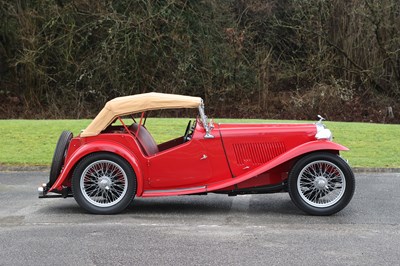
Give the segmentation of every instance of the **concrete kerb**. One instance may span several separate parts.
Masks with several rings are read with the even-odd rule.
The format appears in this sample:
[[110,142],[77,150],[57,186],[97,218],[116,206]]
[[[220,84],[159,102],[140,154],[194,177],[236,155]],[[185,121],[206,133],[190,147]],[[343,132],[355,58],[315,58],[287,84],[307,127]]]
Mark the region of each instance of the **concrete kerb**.
[[400,168],[369,168],[357,167],[353,167],[352,170],[356,173],[400,173]]
[[48,172],[50,171],[50,167],[48,166],[26,166],[16,165],[18,166],[10,165],[4,165],[0,164],[0,172]]

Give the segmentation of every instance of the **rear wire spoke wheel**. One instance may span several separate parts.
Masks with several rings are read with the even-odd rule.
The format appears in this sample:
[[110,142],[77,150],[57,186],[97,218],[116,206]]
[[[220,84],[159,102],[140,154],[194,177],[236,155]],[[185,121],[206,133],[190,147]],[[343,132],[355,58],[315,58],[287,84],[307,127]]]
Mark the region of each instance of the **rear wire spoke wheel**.
[[72,180],[72,190],[75,198],[79,205],[90,213],[101,214],[112,214],[120,212],[126,208],[134,198],[136,191],[136,177],[132,168],[124,159],[114,154],[108,153],[96,153],[86,157],[79,163],[74,172]]
[[313,153],[302,158],[295,164],[289,176],[289,193],[292,200],[296,206],[307,213],[314,215],[331,215],[343,209],[350,201],[354,193],[355,185],[355,180],[352,171],[346,162],[341,158],[334,154],[322,152]]

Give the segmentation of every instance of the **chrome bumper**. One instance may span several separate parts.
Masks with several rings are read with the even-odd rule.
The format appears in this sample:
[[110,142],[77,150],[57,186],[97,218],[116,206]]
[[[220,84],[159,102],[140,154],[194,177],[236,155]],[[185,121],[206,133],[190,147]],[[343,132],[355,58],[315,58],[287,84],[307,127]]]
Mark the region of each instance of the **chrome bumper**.
[[65,187],[60,191],[56,191],[53,193],[51,192],[50,196],[49,193],[49,188],[46,183],[43,183],[42,185],[38,187],[38,194],[39,198],[62,198],[73,197],[72,193],[70,188],[66,187]]
[[48,191],[48,189],[47,184],[43,183],[42,185],[38,187],[38,194],[39,198],[43,198],[47,196],[46,195]]

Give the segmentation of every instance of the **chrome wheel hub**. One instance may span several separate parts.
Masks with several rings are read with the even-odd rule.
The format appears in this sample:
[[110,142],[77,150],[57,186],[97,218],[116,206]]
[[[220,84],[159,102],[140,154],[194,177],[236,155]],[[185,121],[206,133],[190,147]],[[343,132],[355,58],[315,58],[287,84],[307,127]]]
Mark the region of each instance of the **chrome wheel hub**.
[[101,189],[104,190],[109,190],[112,184],[112,183],[111,179],[107,176],[102,176],[104,177],[100,177],[99,180],[98,184]]
[[317,176],[314,182],[315,187],[319,190],[323,190],[328,188],[327,185],[327,180],[326,178],[322,176],[318,176],[318,178]]

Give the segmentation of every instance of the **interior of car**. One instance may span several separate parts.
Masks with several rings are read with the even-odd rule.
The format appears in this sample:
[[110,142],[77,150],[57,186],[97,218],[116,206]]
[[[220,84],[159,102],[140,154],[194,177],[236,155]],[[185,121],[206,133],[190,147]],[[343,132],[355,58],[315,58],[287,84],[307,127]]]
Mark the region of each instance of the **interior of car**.
[[[189,120],[183,135],[165,142],[158,144],[146,127],[145,124],[147,120],[147,114],[142,114],[139,122],[137,122],[133,116],[123,117],[117,117],[112,124],[107,127],[102,133],[121,133],[126,132],[125,126],[127,127],[130,133],[137,139],[141,149],[143,153],[147,156],[152,156],[160,152],[182,144],[191,140],[197,121]],[[122,119],[126,119],[129,118],[133,120],[133,123],[128,126],[123,122],[121,122]]]

